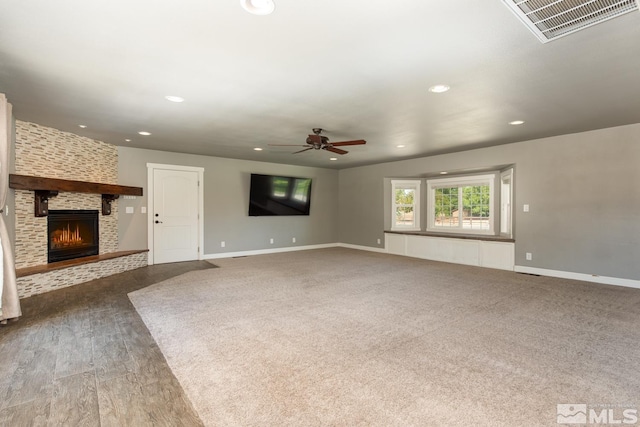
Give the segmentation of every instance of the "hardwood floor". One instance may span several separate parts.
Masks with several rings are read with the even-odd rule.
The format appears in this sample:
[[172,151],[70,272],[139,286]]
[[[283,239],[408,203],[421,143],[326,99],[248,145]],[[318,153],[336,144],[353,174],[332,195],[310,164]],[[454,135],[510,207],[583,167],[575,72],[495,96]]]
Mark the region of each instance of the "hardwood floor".
[[201,426],[202,424],[149,332],[127,297],[127,293],[192,270],[214,267],[206,261],[156,265],[143,268],[21,300],[24,317],[0,328],[0,426]]

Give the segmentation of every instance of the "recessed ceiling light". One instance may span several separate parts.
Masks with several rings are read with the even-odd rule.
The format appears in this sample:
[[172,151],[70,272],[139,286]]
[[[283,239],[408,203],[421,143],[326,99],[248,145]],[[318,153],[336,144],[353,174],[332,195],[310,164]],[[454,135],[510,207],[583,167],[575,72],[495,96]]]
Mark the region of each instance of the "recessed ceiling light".
[[165,96],[165,99],[172,102],[179,103],[184,102],[185,99],[181,97],[177,96],[173,96],[169,95],[170,96]]
[[445,175],[449,173],[445,171],[443,171],[439,173],[442,175]]
[[257,147],[253,149],[255,150],[253,151],[263,151],[263,149],[259,147]]
[[125,139],[125,142],[131,142],[131,139]]
[[520,120],[515,120],[517,121],[512,121],[508,123],[511,125],[520,125],[524,124],[524,121]]
[[405,148],[406,146],[401,144],[396,146],[398,148]]
[[337,158],[336,157],[332,157],[328,160],[333,161],[337,161]]
[[275,8],[275,4],[273,0],[240,0],[242,7],[248,12],[255,15],[267,15],[272,13]]
[[145,136],[150,136],[151,134],[150,132],[144,131],[139,131],[138,134]]
[[430,87],[428,90],[433,93],[442,93],[447,91],[451,88],[448,85],[440,84]]
[[85,129],[83,128],[87,128],[87,126],[85,125],[78,125],[79,127]]

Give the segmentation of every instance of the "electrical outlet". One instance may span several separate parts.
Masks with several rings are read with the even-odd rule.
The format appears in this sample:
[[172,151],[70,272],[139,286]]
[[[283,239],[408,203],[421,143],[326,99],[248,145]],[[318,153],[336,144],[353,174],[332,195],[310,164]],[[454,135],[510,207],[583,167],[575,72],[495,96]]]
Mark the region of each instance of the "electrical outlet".
[[292,239],[293,244],[294,243],[296,243],[296,239],[294,236]]
[[144,206],[143,206],[139,209],[141,209],[141,214],[146,214],[147,212],[147,208]]
[[532,259],[532,253],[528,252],[526,254],[526,260],[531,261]]
[[225,241],[221,241],[221,248],[224,248],[226,245]]
[[529,212],[530,210],[529,204],[524,204],[523,207],[523,212]]
[[270,238],[270,244],[274,244],[274,239],[272,238]]
[[381,239],[377,239],[377,243],[378,245],[381,244]]

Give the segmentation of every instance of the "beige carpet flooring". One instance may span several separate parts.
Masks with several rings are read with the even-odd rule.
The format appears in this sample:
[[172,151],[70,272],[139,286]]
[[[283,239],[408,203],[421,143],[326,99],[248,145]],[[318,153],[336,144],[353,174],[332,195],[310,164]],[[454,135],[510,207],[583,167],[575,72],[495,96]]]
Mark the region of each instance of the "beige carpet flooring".
[[219,269],[195,271],[128,294],[205,425],[212,426],[539,426],[557,426],[557,404],[640,405],[640,290],[441,263],[340,248],[216,260]]

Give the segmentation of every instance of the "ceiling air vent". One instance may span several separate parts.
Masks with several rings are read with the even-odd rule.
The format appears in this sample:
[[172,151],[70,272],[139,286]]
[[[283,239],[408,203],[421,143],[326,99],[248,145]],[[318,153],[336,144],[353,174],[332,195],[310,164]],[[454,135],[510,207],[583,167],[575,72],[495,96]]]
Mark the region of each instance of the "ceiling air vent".
[[545,43],[596,24],[638,9],[638,0],[502,0],[525,24],[538,38],[541,42]]

